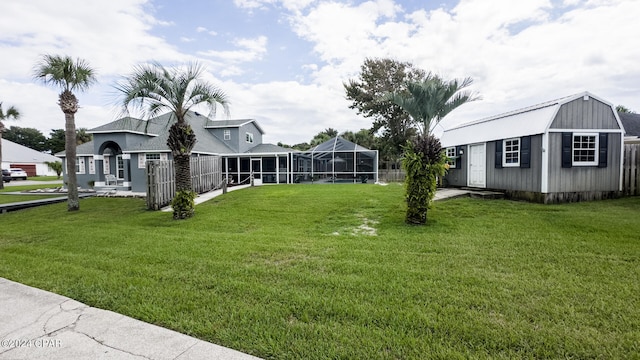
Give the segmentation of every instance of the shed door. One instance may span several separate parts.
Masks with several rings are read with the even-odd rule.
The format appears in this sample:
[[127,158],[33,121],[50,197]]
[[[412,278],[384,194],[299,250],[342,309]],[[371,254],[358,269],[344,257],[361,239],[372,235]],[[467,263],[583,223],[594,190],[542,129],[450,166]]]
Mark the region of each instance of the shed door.
[[486,144],[478,144],[469,146],[468,167],[468,186],[473,187],[486,187]]

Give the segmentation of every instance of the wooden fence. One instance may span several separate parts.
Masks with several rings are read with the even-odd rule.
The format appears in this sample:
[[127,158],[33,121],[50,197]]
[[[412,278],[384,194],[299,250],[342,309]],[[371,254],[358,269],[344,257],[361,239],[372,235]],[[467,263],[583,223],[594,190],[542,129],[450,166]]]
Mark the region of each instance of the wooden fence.
[[640,195],[640,144],[625,144],[624,147],[623,182],[623,195]]
[[[159,161],[147,161],[146,166],[147,188],[147,208],[153,210],[158,210],[163,207],[169,205],[175,194],[174,164],[172,160],[167,160]],[[196,193],[204,193],[215,189],[221,185],[222,179],[222,169],[220,156],[204,156],[202,157],[192,157],[190,162],[192,183],[193,189]]]

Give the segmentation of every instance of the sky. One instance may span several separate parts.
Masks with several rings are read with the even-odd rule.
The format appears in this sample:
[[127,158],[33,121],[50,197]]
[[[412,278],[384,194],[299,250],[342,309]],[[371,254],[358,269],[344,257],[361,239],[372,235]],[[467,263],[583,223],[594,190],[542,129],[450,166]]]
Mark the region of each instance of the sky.
[[291,0],[119,0],[99,1],[73,0],[4,0],[0,17],[0,100],[5,108],[15,105],[23,115],[19,121],[6,121],[5,126],[35,127],[48,136],[51,129],[64,128],[64,116],[57,105],[59,89],[38,83],[32,76],[34,66],[43,54],[67,55],[86,60],[97,72],[98,83],[78,95],[81,107],[75,117],[77,127],[92,128],[115,120],[123,114],[114,85],[130,73],[136,65],[157,61],[165,66],[179,66],[196,60],[207,68],[203,78],[223,90],[230,99],[230,115],[218,112],[217,119],[256,119],[265,131],[264,142],[294,144],[309,141],[317,133],[328,128],[355,131],[371,127],[372,121],[349,108],[343,85],[350,79],[357,79],[365,58],[388,58],[407,62],[448,79],[472,77],[471,89],[482,98],[457,108],[436,127],[436,133],[452,126],[581,92],[588,91],[611,103],[640,112],[640,21],[640,0],[379,0],[357,1]]

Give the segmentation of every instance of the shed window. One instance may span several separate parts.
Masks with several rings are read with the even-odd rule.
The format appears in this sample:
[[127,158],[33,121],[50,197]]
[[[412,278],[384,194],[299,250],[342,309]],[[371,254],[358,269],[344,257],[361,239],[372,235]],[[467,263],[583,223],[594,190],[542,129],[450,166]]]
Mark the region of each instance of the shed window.
[[503,167],[515,167],[520,166],[520,138],[509,139],[503,140],[503,160],[502,158]]
[[446,155],[448,159],[447,162],[450,168],[456,168],[457,163],[457,159],[456,148],[454,147],[449,147],[447,148],[446,149]]
[[230,140],[231,138],[231,131],[229,130],[224,130],[224,140]]
[[246,135],[246,142],[249,143],[253,143],[254,139],[253,141],[253,134],[247,132]]
[[598,138],[597,134],[584,134],[577,133],[573,134],[572,159],[572,164],[575,166],[591,166],[598,165],[598,157],[597,153],[598,145]]

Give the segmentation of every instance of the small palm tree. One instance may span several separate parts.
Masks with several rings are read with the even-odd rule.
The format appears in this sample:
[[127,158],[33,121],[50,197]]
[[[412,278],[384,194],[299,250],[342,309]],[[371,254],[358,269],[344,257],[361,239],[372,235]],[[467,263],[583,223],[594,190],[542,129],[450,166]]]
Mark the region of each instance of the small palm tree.
[[217,105],[222,105],[227,115],[229,102],[228,98],[220,89],[201,79],[204,68],[196,63],[189,64],[184,68],[176,68],[168,69],[158,63],[153,63],[136,67],[131,75],[115,87],[122,94],[121,105],[126,112],[131,107],[143,112],[148,119],[167,112],[171,114],[171,120],[176,122],[170,127],[167,144],[172,153],[175,166],[176,196],[172,202],[174,219],[183,219],[194,215],[194,206],[193,201],[195,194],[192,189],[190,169],[190,162],[191,152],[196,142],[195,134],[190,126],[186,121],[187,112],[199,104],[204,104],[209,108],[210,116],[215,113]]
[[472,84],[472,78],[466,78],[461,81],[457,80],[446,81],[430,72],[422,81],[407,83],[406,92],[393,92],[388,95],[388,99],[395,103],[408,113],[421,131],[419,136],[408,142],[404,149],[405,151],[403,165],[406,172],[405,186],[406,190],[407,209],[406,222],[412,224],[426,224],[428,207],[435,194],[437,176],[444,175],[444,164],[446,160],[441,151],[440,142],[431,135],[431,129],[448,114],[456,108],[465,103],[477,99],[473,93],[463,90]]
[[34,69],[34,78],[48,85],[52,85],[61,88],[58,104],[65,115],[65,140],[66,168],[68,179],[68,210],[71,211],[79,210],[79,202],[77,186],[76,167],[76,141],[75,114],[79,108],[77,99],[73,91],[83,91],[87,89],[96,82],[96,77],[95,72],[86,61],[79,58],[75,60],[68,56],[50,55],[44,55],[36,65]]
[[[10,118],[15,120],[19,118],[20,114],[18,110],[13,106],[10,106],[5,112],[2,107],[2,102],[0,102],[0,165],[2,162],[2,134],[5,129],[4,125],[2,121],[10,119]],[[4,187],[3,181],[0,180],[0,189],[3,189]]]

